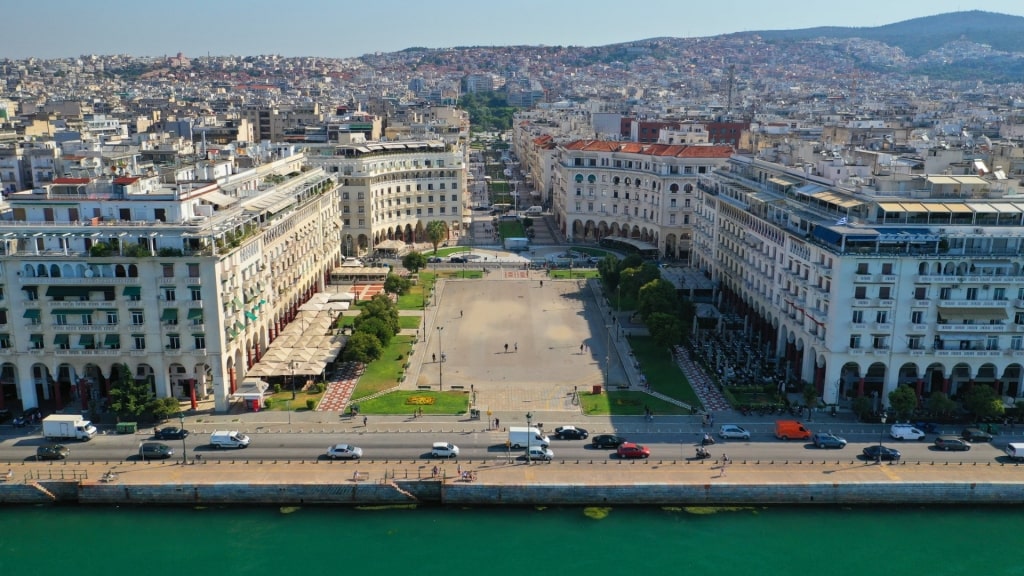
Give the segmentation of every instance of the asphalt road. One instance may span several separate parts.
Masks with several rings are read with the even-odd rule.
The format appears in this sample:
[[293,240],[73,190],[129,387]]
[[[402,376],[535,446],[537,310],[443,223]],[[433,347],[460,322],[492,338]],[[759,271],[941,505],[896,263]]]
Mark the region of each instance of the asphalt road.
[[[252,435],[252,444],[246,449],[219,449],[209,446],[207,435],[192,435],[185,441],[188,457],[201,456],[206,459],[246,459],[305,460],[323,458],[327,448],[335,443],[349,443],[363,448],[365,459],[392,460],[428,458],[431,444],[437,441],[451,442],[460,447],[460,459],[478,460],[520,458],[522,451],[509,452],[504,448],[505,434],[497,431],[447,434],[379,432],[370,431],[345,435],[314,433],[264,433]],[[715,459],[726,453],[733,460],[767,461],[840,460],[860,459],[861,450],[866,446],[878,444],[878,435],[867,432],[845,435],[849,443],[844,449],[819,449],[804,441],[781,442],[766,434],[755,435],[751,441],[716,439],[716,444],[707,447]],[[977,443],[967,452],[944,452],[933,447],[931,436],[923,441],[897,441],[885,438],[882,444],[900,450],[904,462],[991,462],[1003,454],[1000,443]],[[137,460],[138,445],[153,438],[141,435],[101,435],[88,442],[66,442],[71,451],[70,461],[106,461]],[[652,459],[675,460],[694,458],[698,436],[690,433],[649,432],[626,435],[628,439],[648,446]],[[593,460],[615,458],[613,450],[591,448],[589,441],[552,439],[550,447],[557,460]],[[0,461],[34,461],[37,446],[49,443],[38,435],[0,437]],[[174,450],[173,458],[181,458],[182,441],[162,441]]]

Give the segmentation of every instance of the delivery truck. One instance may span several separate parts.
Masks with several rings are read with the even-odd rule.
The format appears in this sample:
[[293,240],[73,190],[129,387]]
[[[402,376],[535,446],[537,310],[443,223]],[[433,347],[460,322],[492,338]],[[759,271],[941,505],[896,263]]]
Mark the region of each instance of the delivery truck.
[[250,442],[249,437],[236,431],[216,431],[211,434],[210,445],[215,448],[244,448],[248,446]]
[[524,251],[529,249],[529,239],[524,237],[508,237],[504,239],[504,246],[506,250],[515,251]]
[[1010,459],[1017,462],[1024,461],[1024,443],[1010,443],[1005,447],[1005,452]]
[[55,414],[46,417],[42,421],[42,428],[43,436],[49,440],[65,440],[74,439],[86,441],[90,440],[96,433],[96,429],[90,421],[85,419],[79,415],[71,415]]
[[538,446],[542,448],[548,448],[550,442],[549,438],[542,433],[538,427],[523,427],[511,426],[509,429],[509,446],[516,448],[524,448],[528,446]]

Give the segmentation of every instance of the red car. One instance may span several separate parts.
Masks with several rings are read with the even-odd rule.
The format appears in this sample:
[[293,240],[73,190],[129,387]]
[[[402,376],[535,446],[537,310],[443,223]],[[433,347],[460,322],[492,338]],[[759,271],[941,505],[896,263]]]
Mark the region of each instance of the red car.
[[618,447],[616,452],[619,458],[648,458],[650,455],[650,450],[645,446],[630,442],[625,442]]

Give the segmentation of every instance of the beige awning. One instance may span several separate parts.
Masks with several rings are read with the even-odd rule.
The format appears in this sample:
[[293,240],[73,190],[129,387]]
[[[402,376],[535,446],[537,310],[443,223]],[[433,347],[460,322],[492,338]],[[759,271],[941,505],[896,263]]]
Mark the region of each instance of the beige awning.
[[214,191],[201,195],[199,199],[210,202],[219,206],[227,206],[238,202],[238,199],[216,191]]
[[973,212],[978,213],[997,213],[998,211],[996,208],[989,204],[985,203],[972,203],[967,205]]
[[878,205],[884,212],[899,213],[906,212],[902,205],[898,203],[879,203]]
[[949,208],[950,212],[957,213],[970,213],[974,212],[966,205],[961,203],[946,203],[945,206]]
[[948,213],[950,212],[949,208],[945,205],[940,203],[923,203],[922,206],[928,211],[934,213]]
[[1017,213],[1021,213],[1021,209],[1014,205],[1009,203],[994,203],[990,205],[1001,213],[1008,213],[1012,214]]
[[939,315],[944,320],[1005,320],[1009,317],[1005,308],[970,308],[966,307],[962,308],[943,307],[939,307]]
[[919,203],[912,203],[904,202],[900,203],[907,212],[925,212],[927,211],[923,205]]

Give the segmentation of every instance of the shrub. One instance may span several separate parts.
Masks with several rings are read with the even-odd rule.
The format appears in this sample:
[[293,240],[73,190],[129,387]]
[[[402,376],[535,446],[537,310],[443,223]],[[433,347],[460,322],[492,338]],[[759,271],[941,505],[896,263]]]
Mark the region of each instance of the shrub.
[[316,400],[311,398],[310,398],[306,400],[306,405],[307,409],[312,410],[314,410],[316,406]]
[[275,383],[273,386],[273,390],[275,394],[278,394],[282,392],[282,387],[280,383]]
[[274,399],[272,398],[267,398],[264,400],[264,404],[266,409],[270,409],[273,405],[274,403]]
[[315,392],[318,394],[325,392],[326,388],[326,384],[323,382],[317,382],[314,387]]

